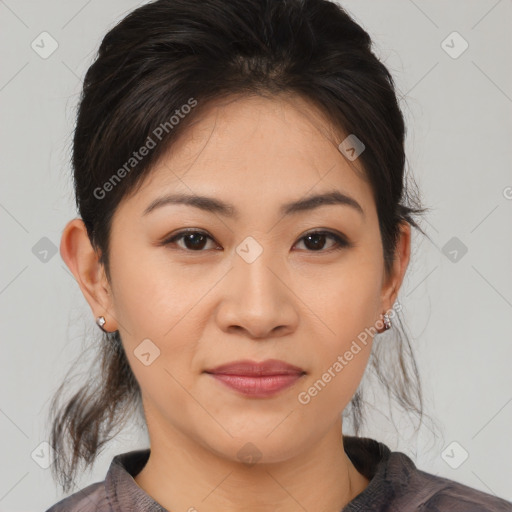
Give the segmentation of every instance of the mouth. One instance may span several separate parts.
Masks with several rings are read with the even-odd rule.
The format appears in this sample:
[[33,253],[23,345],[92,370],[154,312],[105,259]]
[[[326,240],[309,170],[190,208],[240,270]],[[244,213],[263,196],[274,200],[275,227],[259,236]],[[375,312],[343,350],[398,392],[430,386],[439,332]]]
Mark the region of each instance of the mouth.
[[284,375],[273,375],[251,376],[243,375],[219,374],[208,374],[222,384],[240,393],[245,396],[256,398],[264,398],[272,396],[292,386],[306,374],[299,374],[299,373]]
[[260,362],[248,360],[241,360],[223,364],[212,369],[205,370],[205,373],[214,374],[233,375],[249,377],[275,376],[286,375],[299,375],[307,373],[302,368],[277,359],[270,359]]
[[210,375],[217,381],[235,391],[247,397],[262,398],[273,396],[282,391],[292,386],[306,374],[306,371],[299,367],[276,359],[259,362],[245,360],[225,364],[204,372]]

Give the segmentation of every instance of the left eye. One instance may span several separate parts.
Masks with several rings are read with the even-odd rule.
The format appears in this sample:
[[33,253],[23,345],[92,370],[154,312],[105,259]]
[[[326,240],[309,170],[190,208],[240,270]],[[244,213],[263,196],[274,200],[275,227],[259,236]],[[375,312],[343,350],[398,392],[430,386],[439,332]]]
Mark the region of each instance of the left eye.
[[[312,249],[307,252],[327,252],[330,250],[338,250],[344,248],[349,247],[350,243],[344,238],[332,232],[326,231],[315,231],[307,234],[300,238],[300,241],[304,240],[305,246]],[[213,238],[204,232],[193,230],[182,231],[163,241],[161,245],[168,245],[175,244],[178,240],[183,240],[185,246],[179,246],[179,247],[192,252],[202,252],[208,239],[213,241]],[[326,237],[334,241],[334,244],[327,250],[321,251],[324,249]]]
[[307,234],[300,239],[306,242],[311,245],[309,246],[314,248],[314,252],[319,252],[318,249],[322,249],[325,244],[325,239],[330,238],[334,240],[334,244],[330,249],[341,249],[349,246],[350,245],[347,240],[336,234],[327,231],[315,231]]

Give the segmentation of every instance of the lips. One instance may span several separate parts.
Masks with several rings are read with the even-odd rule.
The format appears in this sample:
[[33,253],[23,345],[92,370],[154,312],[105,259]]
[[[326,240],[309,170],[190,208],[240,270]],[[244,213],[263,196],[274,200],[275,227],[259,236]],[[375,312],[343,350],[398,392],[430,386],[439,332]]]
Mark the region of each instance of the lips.
[[294,375],[301,375],[306,373],[302,368],[276,359],[269,359],[261,362],[246,360],[236,361],[224,364],[211,369],[205,370],[205,373],[221,375],[227,375],[250,376],[254,377],[263,376]]
[[274,396],[288,388],[290,388],[303,377],[306,373],[303,369],[280,360],[272,359],[260,362],[246,360],[231,362],[206,371],[205,372],[225,386],[248,398],[269,398]]

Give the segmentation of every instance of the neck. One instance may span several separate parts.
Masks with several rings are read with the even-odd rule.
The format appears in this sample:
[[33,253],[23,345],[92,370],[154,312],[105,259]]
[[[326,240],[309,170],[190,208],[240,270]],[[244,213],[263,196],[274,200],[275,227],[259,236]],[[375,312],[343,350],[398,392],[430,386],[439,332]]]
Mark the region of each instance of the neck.
[[214,512],[221,510],[227,512],[258,511],[295,512],[302,509],[311,512],[340,512],[345,505],[364,490],[369,480],[357,471],[343,449],[340,419],[315,445],[310,445],[290,458],[278,462],[249,464],[223,457],[207,449],[177,431],[167,432],[163,435],[155,435],[155,429],[150,429],[151,451],[149,459],[140,473],[134,477],[137,484],[156,501],[169,511],[183,510],[188,511]]

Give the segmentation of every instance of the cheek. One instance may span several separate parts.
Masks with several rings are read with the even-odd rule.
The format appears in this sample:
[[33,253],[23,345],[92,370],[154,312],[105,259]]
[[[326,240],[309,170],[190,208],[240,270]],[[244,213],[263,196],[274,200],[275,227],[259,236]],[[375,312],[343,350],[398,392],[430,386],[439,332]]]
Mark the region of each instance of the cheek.
[[379,259],[366,251],[359,250],[352,253],[338,265],[322,270],[315,276],[308,276],[298,285],[301,299],[315,314],[321,322],[322,328],[328,339],[333,341],[337,349],[342,348],[345,343],[374,325],[379,315],[382,274],[381,265]]
[[201,300],[209,289],[215,284],[215,279],[211,274],[202,280],[191,278],[190,273],[185,273],[182,268],[154,256],[158,251],[153,250],[145,253],[132,254],[128,257],[120,256],[114,259],[112,279],[115,284],[115,312],[127,356],[136,378],[141,384],[142,390],[157,396],[161,393],[168,399],[170,391],[174,396],[182,390],[178,382],[189,388],[194,355],[198,349],[197,345],[204,327],[205,318],[199,316]]
[[200,301],[202,297],[211,285],[210,278],[206,279],[203,286],[200,280],[192,278],[189,273],[185,273],[179,265],[172,265],[169,260],[163,259],[155,248],[137,253],[133,253],[128,256],[121,255],[113,259],[113,272],[112,279],[116,286],[113,290],[115,298],[115,313],[123,329],[129,336],[135,339],[146,337],[158,339],[173,337],[172,333],[179,324]]
[[379,312],[381,275],[378,263],[372,258],[354,258],[354,262],[332,275],[330,279],[322,279],[322,290],[311,294],[305,299],[321,320],[321,335],[317,332],[312,334],[318,341],[311,355],[314,361],[315,373],[309,377],[307,394],[305,401],[310,397],[323,395],[318,401],[319,407],[332,407],[332,403],[337,403],[341,409],[349,402],[356,390],[364,373],[370,354],[375,325]]

